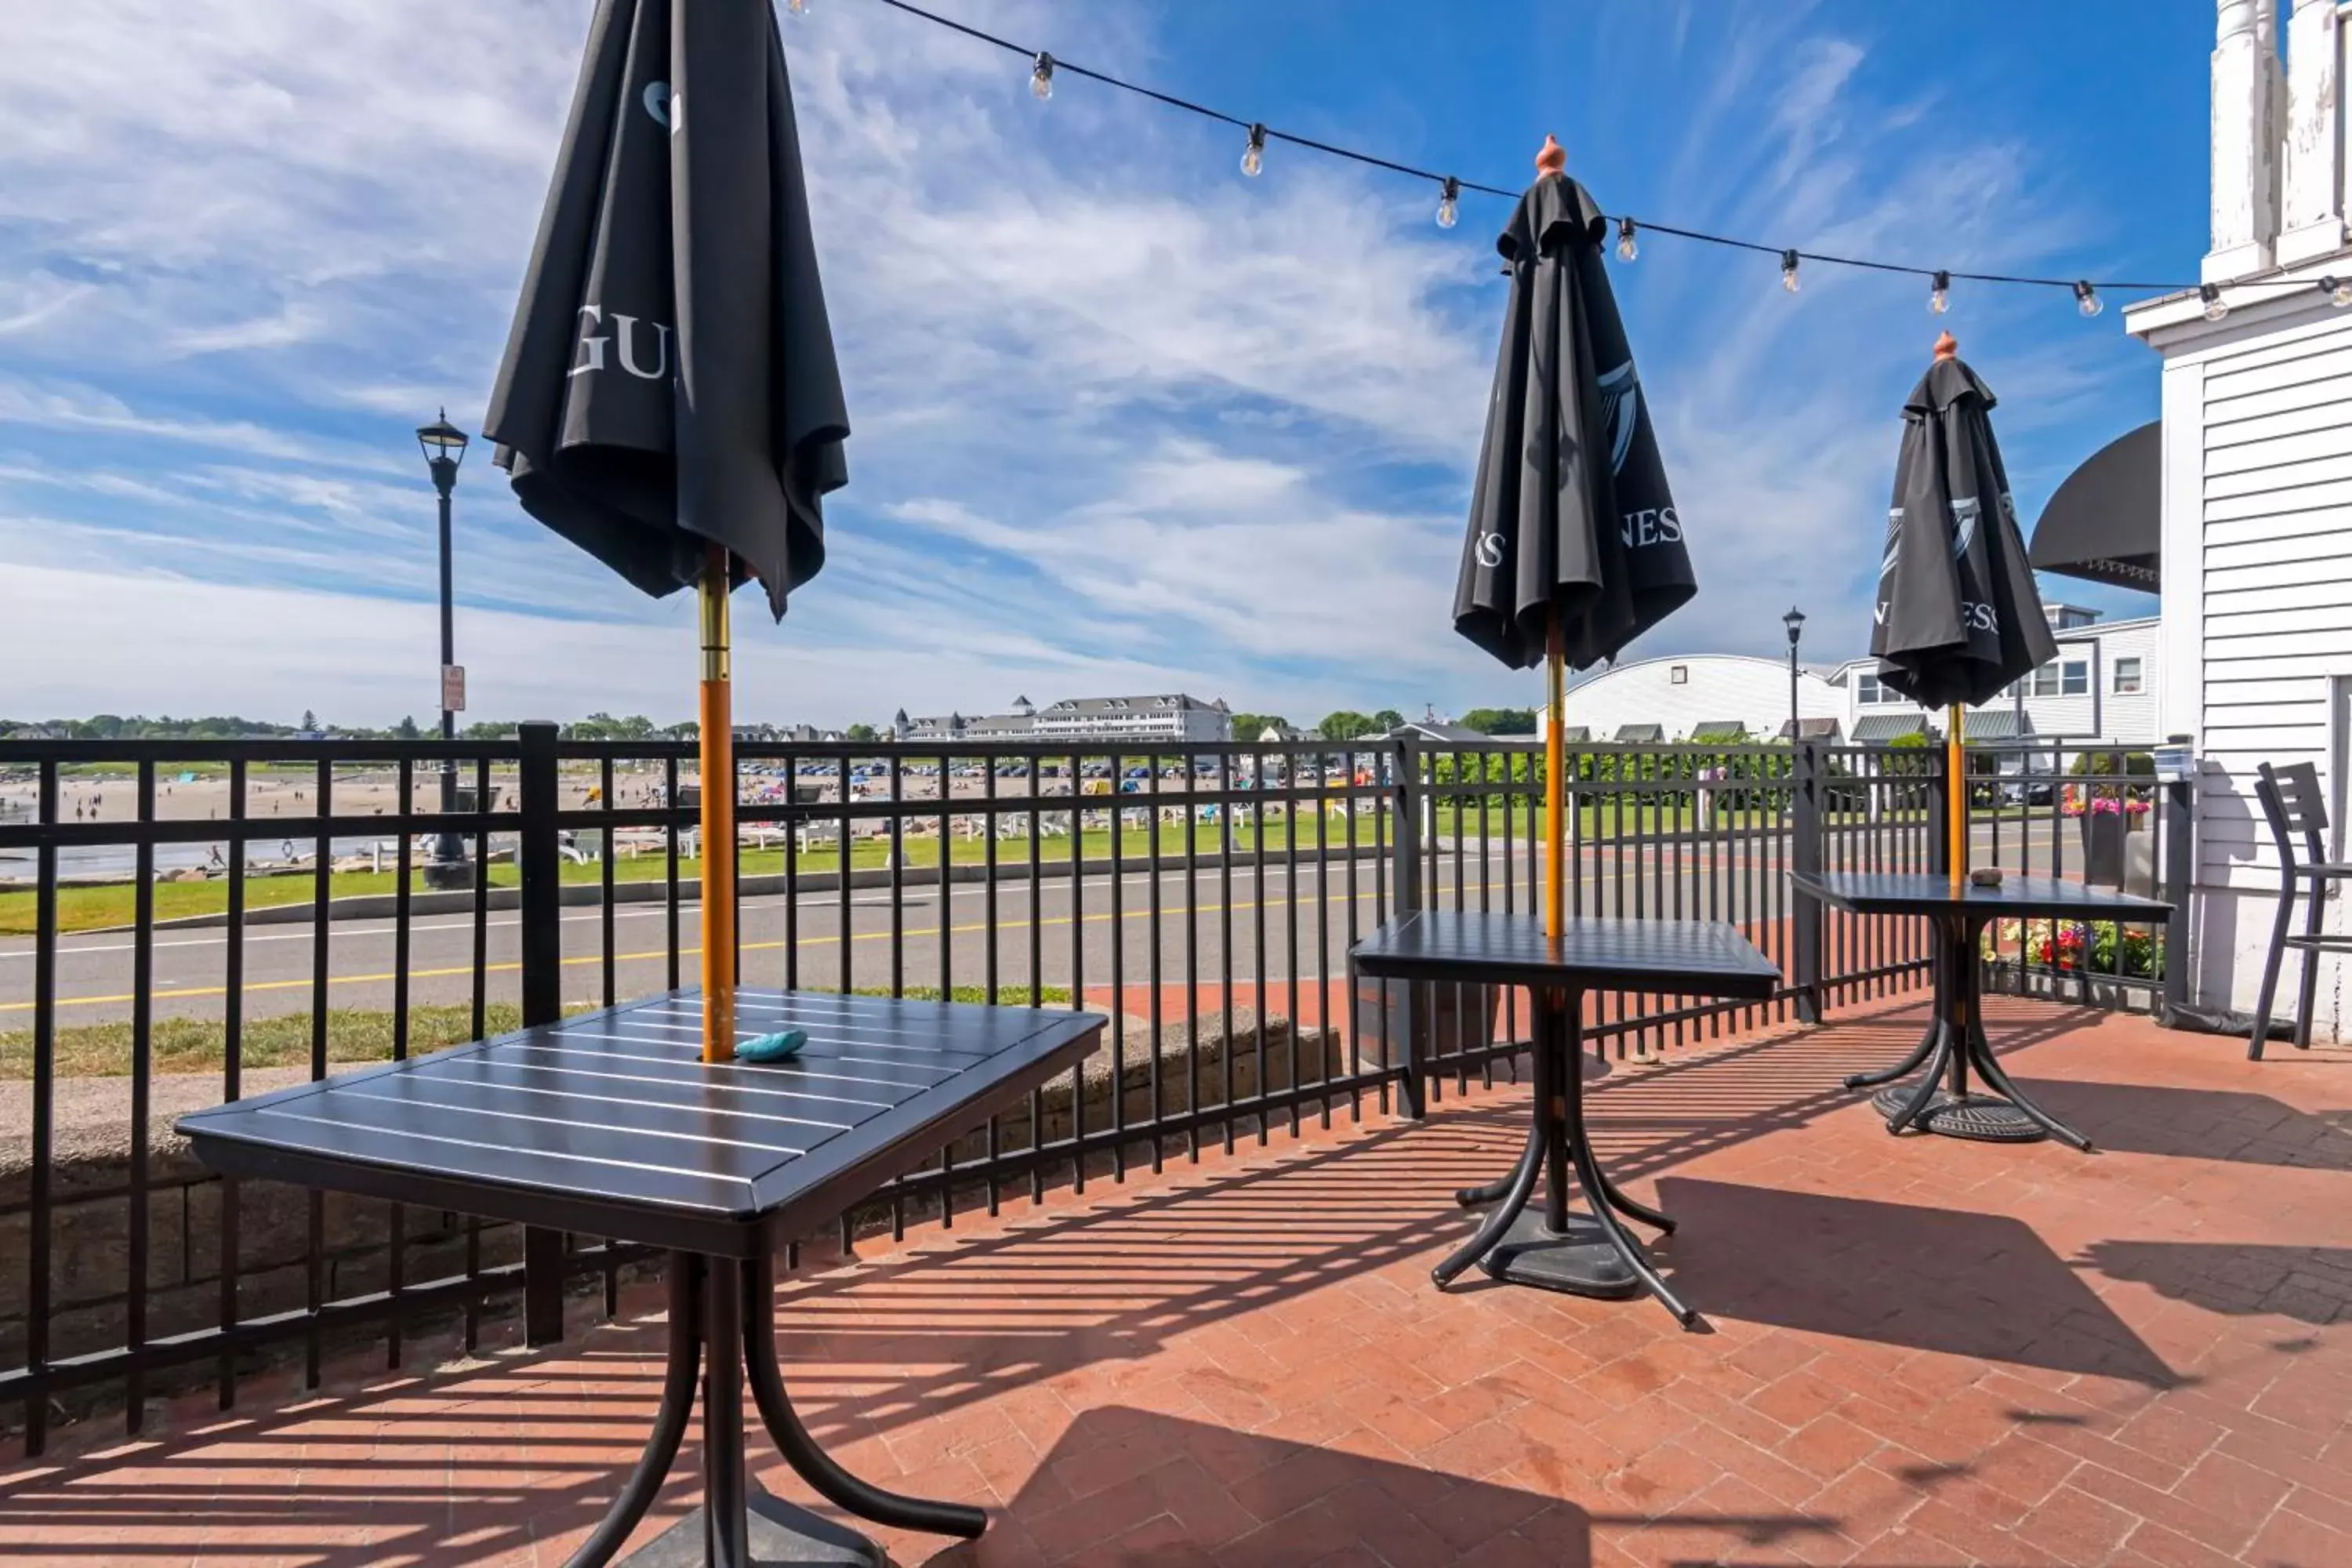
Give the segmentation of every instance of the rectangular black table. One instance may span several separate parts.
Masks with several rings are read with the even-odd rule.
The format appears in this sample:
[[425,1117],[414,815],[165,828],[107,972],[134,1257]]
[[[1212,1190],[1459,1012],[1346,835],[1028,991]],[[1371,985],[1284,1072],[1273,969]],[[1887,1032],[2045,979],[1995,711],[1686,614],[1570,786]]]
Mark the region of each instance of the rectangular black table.
[[[1349,952],[1350,974],[1404,981],[1528,986],[1534,995],[1531,1130],[1518,1163],[1506,1178],[1455,1194],[1462,1207],[1491,1205],[1471,1239],[1432,1270],[1441,1289],[1475,1261],[1496,1279],[1612,1300],[1648,1290],[1689,1327],[1697,1314],[1672,1291],[1617,1214],[1671,1232],[1671,1219],[1626,1197],[1602,1172],[1583,1125],[1582,997],[1593,989],[1762,1001],[1777,994],[1780,972],[1738,931],[1724,922],[1577,917],[1555,939],[1534,914],[1429,910],[1402,915],[1355,944]],[[1572,1163],[1590,1213],[1571,1215],[1567,1206],[1569,1168]],[[1546,1199],[1540,1215],[1526,1212],[1540,1173]]]
[[986,1524],[978,1509],[894,1496],[847,1474],[817,1447],[793,1409],[775,1358],[772,1254],[1077,1063],[1097,1045],[1107,1020],[1096,1015],[744,988],[735,1001],[741,1037],[797,1026],[810,1035],[799,1055],[776,1064],[701,1063],[699,993],[687,990],[398,1063],[370,1068],[194,1113],[177,1123],[195,1155],[212,1169],[659,1247],[669,1252],[668,1365],[653,1436],[606,1516],[570,1563],[607,1563],[642,1518],[675,1458],[704,1373],[705,1508],[635,1555],[632,1563],[881,1563],[870,1542],[768,1497],[745,1484],[742,1395],[746,1376],[761,1417],[784,1457],[824,1497],[857,1516],[904,1528],[976,1537]]
[[[2171,904],[2122,891],[2051,878],[2007,875],[1998,886],[1981,887],[1942,872],[1828,873],[1795,876],[1795,886],[1832,907],[1858,914],[1916,916],[1928,920],[1935,933],[1933,1017],[1917,1046],[1903,1061],[1882,1072],[1853,1075],[1845,1081],[1848,1088],[1881,1088],[1873,1102],[1895,1134],[1912,1127],[1949,1136],[1991,1142],[2032,1142],[2051,1134],[2083,1151],[2091,1148],[2088,1139],[2043,1110],[2016,1088],[1997,1061],[1982,1029],[1979,942],[1985,927],[2003,919],[2162,921],[2171,913]],[[1974,1094],[1968,1086],[1970,1067],[1996,1094]],[[1895,1082],[1925,1067],[1913,1085]]]

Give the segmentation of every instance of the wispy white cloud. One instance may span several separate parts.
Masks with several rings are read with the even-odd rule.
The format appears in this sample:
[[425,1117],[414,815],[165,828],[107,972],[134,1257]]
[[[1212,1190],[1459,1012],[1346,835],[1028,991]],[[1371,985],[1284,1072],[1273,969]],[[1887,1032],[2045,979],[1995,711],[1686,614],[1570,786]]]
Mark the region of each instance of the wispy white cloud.
[[[1100,689],[1178,686],[1297,715],[1331,707],[1528,698],[1444,627],[1502,297],[1480,207],[1450,237],[1430,226],[1428,192],[1281,147],[1262,181],[1233,177],[1231,136],[1074,83],[1041,109],[1003,56],[869,5],[823,5],[786,34],[853,424],[851,487],[829,507],[829,566],[777,634],[751,628],[745,701],[760,716],[832,721]],[[428,703],[433,500],[407,431],[439,407],[474,424],[501,347],[575,69],[587,9],[569,0],[354,8],[320,0],[89,0],[13,15],[0,79],[13,129],[0,145],[0,595],[44,599],[43,634],[120,638],[98,658],[55,659],[19,616],[0,629],[15,708],[148,707],[167,667],[175,706],[294,708],[381,719]],[[1702,574],[1704,611],[1671,621],[1659,646],[1765,647],[1790,596],[1829,627],[1859,583],[1893,453],[1892,409],[1924,355],[1884,329],[1923,287],[1822,276],[1789,300],[1771,270],[1658,240],[1619,282]],[[1930,224],[1953,264],[2033,256],[2070,237],[2062,208],[2030,195],[2021,150],[1993,138],[1887,137],[1918,100],[1874,88],[1868,41],[1811,7],[1757,6],[1741,26],[1688,32],[1692,14],[1627,22],[1689,75],[1654,163],[1681,216],[1833,249],[1901,248]],[[458,486],[460,647],[483,711],[675,710],[683,605],[643,600],[518,512],[482,452]],[[989,6],[988,25],[1149,74],[1160,20],[1144,11],[1024,4]],[[1960,322],[2004,354],[2018,429],[2102,394],[2069,358],[1990,311]],[[104,613],[58,600],[85,571],[118,584]],[[168,656],[198,636],[204,660]]]

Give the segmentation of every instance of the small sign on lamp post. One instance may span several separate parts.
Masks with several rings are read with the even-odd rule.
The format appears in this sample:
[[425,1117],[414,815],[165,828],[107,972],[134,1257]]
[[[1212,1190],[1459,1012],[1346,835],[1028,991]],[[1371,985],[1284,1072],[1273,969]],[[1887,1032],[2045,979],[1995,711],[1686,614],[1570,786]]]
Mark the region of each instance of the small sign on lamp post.
[[449,712],[460,712],[466,710],[466,681],[464,666],[452,664],[443,666],[441,675],[441,710]]

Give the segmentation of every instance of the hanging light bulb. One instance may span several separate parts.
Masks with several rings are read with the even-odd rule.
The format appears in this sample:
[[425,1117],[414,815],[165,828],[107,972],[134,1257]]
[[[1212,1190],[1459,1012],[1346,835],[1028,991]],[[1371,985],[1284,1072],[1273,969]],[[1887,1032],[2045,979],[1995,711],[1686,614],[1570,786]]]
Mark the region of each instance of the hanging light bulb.
[[1639,253],[1636,223],[1630,217],[1621,217],[1619,221],[1616,252],[1620,261],[1630,263],[1637,259]]
[[1458,218],[1458,197],[1461,184],[1456,177],[1448,176],[1444,180],[1441,199],[1436,208],[1435,222],[1440,228],[1450,229],[1456,226]]
[[2218,285],[2211,283],[2203,283],[2199,286],[2199,294],[2204,304],[2203,314],[2206,321],[2217,322],[2224,319],[2228,313],[2230,307],[2221,298]]
[[1792,294],[1797,293],[1801,287],[1799,278],[1800,258],[1797,251],[1793,248],[1783,250],[1781,257],[1781,282],[1785,290]]
[[807,0],[787,0],[787,8],[791,14],[796,16],[805,16]]
[[2079,313],[2085,319],[2094,318],[2099,315],[2104,308],[2103,301],[2099,299],[2094,286],[2086,279],[2074,283],[2073,288]]
[[1937,270],[1933,276],[1929,302],[1930,312],[1939,315],[1948,312],[1950,279],[1948,271]]
[[2337,309],[2352,309],[2352,280],[2346,280],[2327,276],[2320,280],[2319,287],[2329,298],[2331,305]]
[[1034,57],[1031,84],[1032,95],[1039,100],[1048,100],[1052,97],[1055,62],[1050,53],[1040,51]]
[[1240,163],[1241,169],[1245,176],[1255,177],[1262,173],[1266,131],[1263,124],[1254,123],[1248,129],[1248,142]]

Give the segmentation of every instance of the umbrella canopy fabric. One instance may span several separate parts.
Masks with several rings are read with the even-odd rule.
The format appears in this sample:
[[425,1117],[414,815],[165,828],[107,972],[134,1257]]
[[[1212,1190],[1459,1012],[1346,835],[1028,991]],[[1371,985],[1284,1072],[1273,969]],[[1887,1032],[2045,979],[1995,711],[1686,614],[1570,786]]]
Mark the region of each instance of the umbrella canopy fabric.
[[1542,662],[1552,606],[1562,612],[1566,663],[1580,669],[1609,658],[1696,594],[1696,580],[1633,358],[1601,256],[1606,222],[1581,184],[1560,174],[1545,174],[1525,194],[1497,243],[1512,281],[1457,585],[1454,616],[1456,630],[1512,668]]
[[1982,702],[2055,656],[2056,648],[2037,593],[1989,415],[1997,400],[1976,373],[1939,342],[1937,358],[1906,401],[1905,424],[1878,581],[1871,652],[1881,660],[1880,679],[1904,696],[1930,709]]
[[815,575],[824,560],[821,497],[845,482],[846,414],[816,263],[789,82],[772,6],[763,5],[600,0],[527,276],[485,425],[524,509],[646,592],[658,596],[698,582],[713,542],[730,552],[734,583],[757,575],[780,618],[789,593]]
[[2116,438],[2076,468],[2051,496],[2037,522],[2029,548],[2035,569],[2152,593],[2161,588],[2161,420],[2154,420]]

